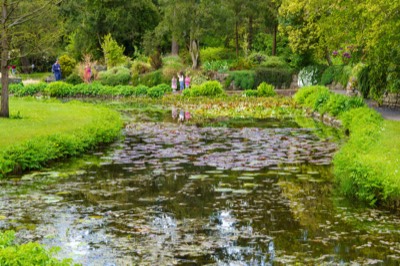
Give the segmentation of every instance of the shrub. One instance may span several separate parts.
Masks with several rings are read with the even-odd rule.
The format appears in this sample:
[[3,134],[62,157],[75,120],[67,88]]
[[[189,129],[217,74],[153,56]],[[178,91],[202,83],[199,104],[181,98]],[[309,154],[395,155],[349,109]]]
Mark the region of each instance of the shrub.
[[120,85],[115,88],[117,92],[117,95],[122,96],[130,96],[134,95],[135,91],[133,86],[127,85]]
[[267,55],[263,53],[259,52],[252,52],[248,57],[249,60],[254,64],[260,65],[262,63],[266,61],[267,57]]
[[259,95],[259,94],[258,90],[245,90],[242,94],[242,96],[247,97],[258,97]]
[[226,48],[220,47],[208,47],[200,50],[200,58],[203,62],[210,61],[214,61],[230,59],[235,57],[234,52]]
[[15,231],[6,231],[4,232],[0,232],[0,265],[19,265],[23,266],[36,265],[63,266],[72,265],[72,259],[65,259],[61,261],[53,257],[59,249],[57,248],[52,248],[48,250],[42,245],[35,243],[31,242],[23,244],[15,244]]
[[367,65],[366,67],[362,68],[358,74],[357,78],[358,84],[358,88],[363,96],[364,98],[368,98],[370,90],[371,85],[370,84],[369,75],[370,69]]
[[161,68],[162,66],[162,60],[161,55],[159,51],[157,51],[153,53],[150,57],[150,63],[152,67],[152,68],[156,70]]
[[76,65],[76,60],[66,55],[63,55],[59,57],[59,63],[61,67],[62,73],[62,75],[64,78],[70,76],[73,71]]
[[255,86],[257,86],[263,82],[265,82],[274,86],[278,88],[289,88],[292,81],[292,71],[286,68],[257,68],[255,71]]
[[196,86],[196,85],[189,89],[185,89],[182,94],[185,97],[194,97],[203,96],[214,97],[226,95],[223,89],[221,84],[217,81],[209,81],[204,83],[200,86]]
[[159,87],[155,86],[157,87],[153,87],[149,89],[148,88],[147,94],[149,97],[154,98],[160,98],[164,95],[164,91],[163,88]]
[[225,82],[225,87],[227,88],[230,86],[231,82],[234,82],[234,85],[240,89],[250,89],[254,88],[254,83],[255,75],[254,71],[232,71],[234,72],[229,72],[229,76],[227,78]]
[[81,77],[79,77],[81,76],[75,73],[70,74],[66,79],[65,82],[73,85],[77,85],[78,84],[83,83],[83,81]]
[[9,87],[8,89],[10,94],[16,94],[22,91],[23,91],[24,85],[21,83],[12,83],[8,85],[10,86]]
[[135,87],[134,88],[134,95],[137,96],[143,96],[147,95],[148,90],[149,88],[147,86],[143,85],[139,85]]
[[323,73],[321,77],[320,83],[321,85],[325,85],[332,84],[335,80],[336,75],[337,77],[337,72],[338,72],[344,67],[335,65],[333,66],[329,66]]
[[16,84],[10,84],[10,86],[9,88],[11,93],[14,93],[15,96],[32,96],[36,94],[44,91],[47,86],[47,83],[41,82],[39,83],[33,84],[29,84],[25,86],[16,86]]
[[159,84],[168,82],[170,80],[168,80],[165,78],[164,78],[161,70],[157,70],[140,76],[139,83],[149,87],[153,87]]
[[119,46],[117,42],[113,39],[110,33],[105,36],[103,41],[101,45],[105,59],[106,64],[108,69],[118,66],[120,66],[126,63],[127,59],[124,55],[124,48],[123,46]]
[[253,68],[254,66],[254,64],[249,60],[245,58],[240,58],[233,61],[229,64],[229,69],[232,70],[248,70]]
[[178,56],[169,56],[163,58],[163,62],[162,75],[164,79],[170,81],[174,75],[176,76],[178,72],[182,71],[184,68],[184,66],[181,60]]
[[127,85],[131,79],[130,70],[124,67],[115,67],[107,71],[99,72],[99,81],[104,85],[116,86],[117,85]]
[[265,59],[260,65],[265,68],[285,68],[289,69],[290,68],[288,64],[287,64],[283,58],[275,56],[269,56],[265,58]]
[[229,67],[228,68],[228,64],[226,60],[219,60],[217,61],[206,61],[202,66],[205,71],[217,71],[222,73],[228,71]]
[[257,87],[258,95],[259,96],[267,97],[271,97],[276,96],[276,93],[274,89],[274,86],[263,82]]
[[151,71],[151,65],[149,63],[137,60],[134,60],[132,65],[131,67],[132,75],[138,75],[147,73]]
[[73,85],[64,82],[56,81],[58,82],[53,82],[48,85],[47,86],[44,91],[45,94],[52,97],[66,97],[75,95]]
[[321,80],[322,75],[326,67],[327,66],[319,65],[311,65],[306,67],[305,67],[299,72],[298,77],[299,83],[299,87],[314,85],[319,84]]
[[165,93],[169,93],[172,92],[172,87],[168,85],[163,83],[164,84],[160,84],[154,87],[157,88],[158,88],[162,90],[164,94]]

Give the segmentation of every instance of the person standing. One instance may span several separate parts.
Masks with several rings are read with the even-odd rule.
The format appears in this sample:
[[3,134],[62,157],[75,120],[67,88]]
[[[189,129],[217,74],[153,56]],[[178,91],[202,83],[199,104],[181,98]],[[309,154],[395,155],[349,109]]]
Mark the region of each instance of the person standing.
[[173,92],[176,92],[177,88],[177,80],[175,76],[172,77],[171,85]]
[[180,86],[180,90],[183,91],[184,89],[184,76],[182,71],[178,73],[178,78]]
[[191,80],[189,75],[187,74],[185,78],[185,87],[186,89],[190,87],[190,84]]
[[88,63],[85,67],[84,72],[84,78],[86,83],[90,83],[91,79],[92,71],[91,73],[91,68],[89,64]]
[[52,69],[53,74],[54,72],[55,80],[57,81],[61,80],[61,67],[58,60],[55,60],[57,61],[53,64]]

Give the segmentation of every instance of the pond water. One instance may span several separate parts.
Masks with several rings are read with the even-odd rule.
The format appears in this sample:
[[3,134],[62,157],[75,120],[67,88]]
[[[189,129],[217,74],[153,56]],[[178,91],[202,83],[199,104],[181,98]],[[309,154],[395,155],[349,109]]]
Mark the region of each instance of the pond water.
[[331,159],[339,144],[335,138],[318,137],[317,130],[301,128],[292,120],[279,120],[270,119],[243,123],[225,123],[219,127],[184,125],[168,122],[135,123],[127,125],[124,139],[107,149],[81,159],[58,165],[46,171],[27,174],[1,183],[0,201],[0,230],[15,229],[20,241],[36,240],[49,246],[61,246],[60,258],[69,257],[84,265],[305,265],[398,265],[400,261],[400,218],[398,214],[357,205],[336,195],[332,181]]

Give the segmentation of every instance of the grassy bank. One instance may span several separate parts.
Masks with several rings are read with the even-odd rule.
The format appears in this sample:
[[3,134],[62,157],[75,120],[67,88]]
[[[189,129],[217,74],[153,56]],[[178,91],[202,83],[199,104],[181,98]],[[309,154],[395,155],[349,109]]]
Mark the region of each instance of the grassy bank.
[[380,114],[360,103],[359,99],[330,93],[328,89],[323,87],[315,86],[301,89],[294,97],[295,101],[302,106],[315,111],[337,117],[342,121],[344,130],[348,131],[350,135],[349,139],[343,146],[335,156],[333,161],[335,177],[342,193],[347,196],[356,198],[369,203],[372,205],[379,204],[394,207],[398,206],[400,199],[400,136],[400,122],[383,120]]
[[0,177],[3,177],[9,173],[14,171],[18,172],[33,169],[39,169],[44,166],[49,161],[71,156],[77,155],[101,143],[108,143],[115,139],[118,135],[122,125],[121,120],[118,113],[110,110],[76,102],[64,103],[52,100],[48,101],[37,100],[32,98],[22,99],[10,98],[10,107],[11,119],[0,119],[0,126],[2,129],[0,132]]

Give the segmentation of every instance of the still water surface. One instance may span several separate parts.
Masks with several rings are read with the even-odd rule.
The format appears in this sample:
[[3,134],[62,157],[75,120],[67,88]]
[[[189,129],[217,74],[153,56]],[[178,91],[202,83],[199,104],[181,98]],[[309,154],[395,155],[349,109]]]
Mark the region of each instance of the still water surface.
[[84,265],[312,265],[400,265],[400,214],[354,205],[335,194],[330,162],[339,145],[337,139],[317,137],[316,130],[300,128],[294,121],[259,121],[242,127],[203,127],[179,125],[175,123],[139,123],[128,125],[125,131],[125,138],[106,151],[96,153],[79,160],[62,164],[43,172],[30,174],[1,183],[0,229],[16,229],[21,240],[36,240],[49,246],[61,246],[59,257],[69,257]]

